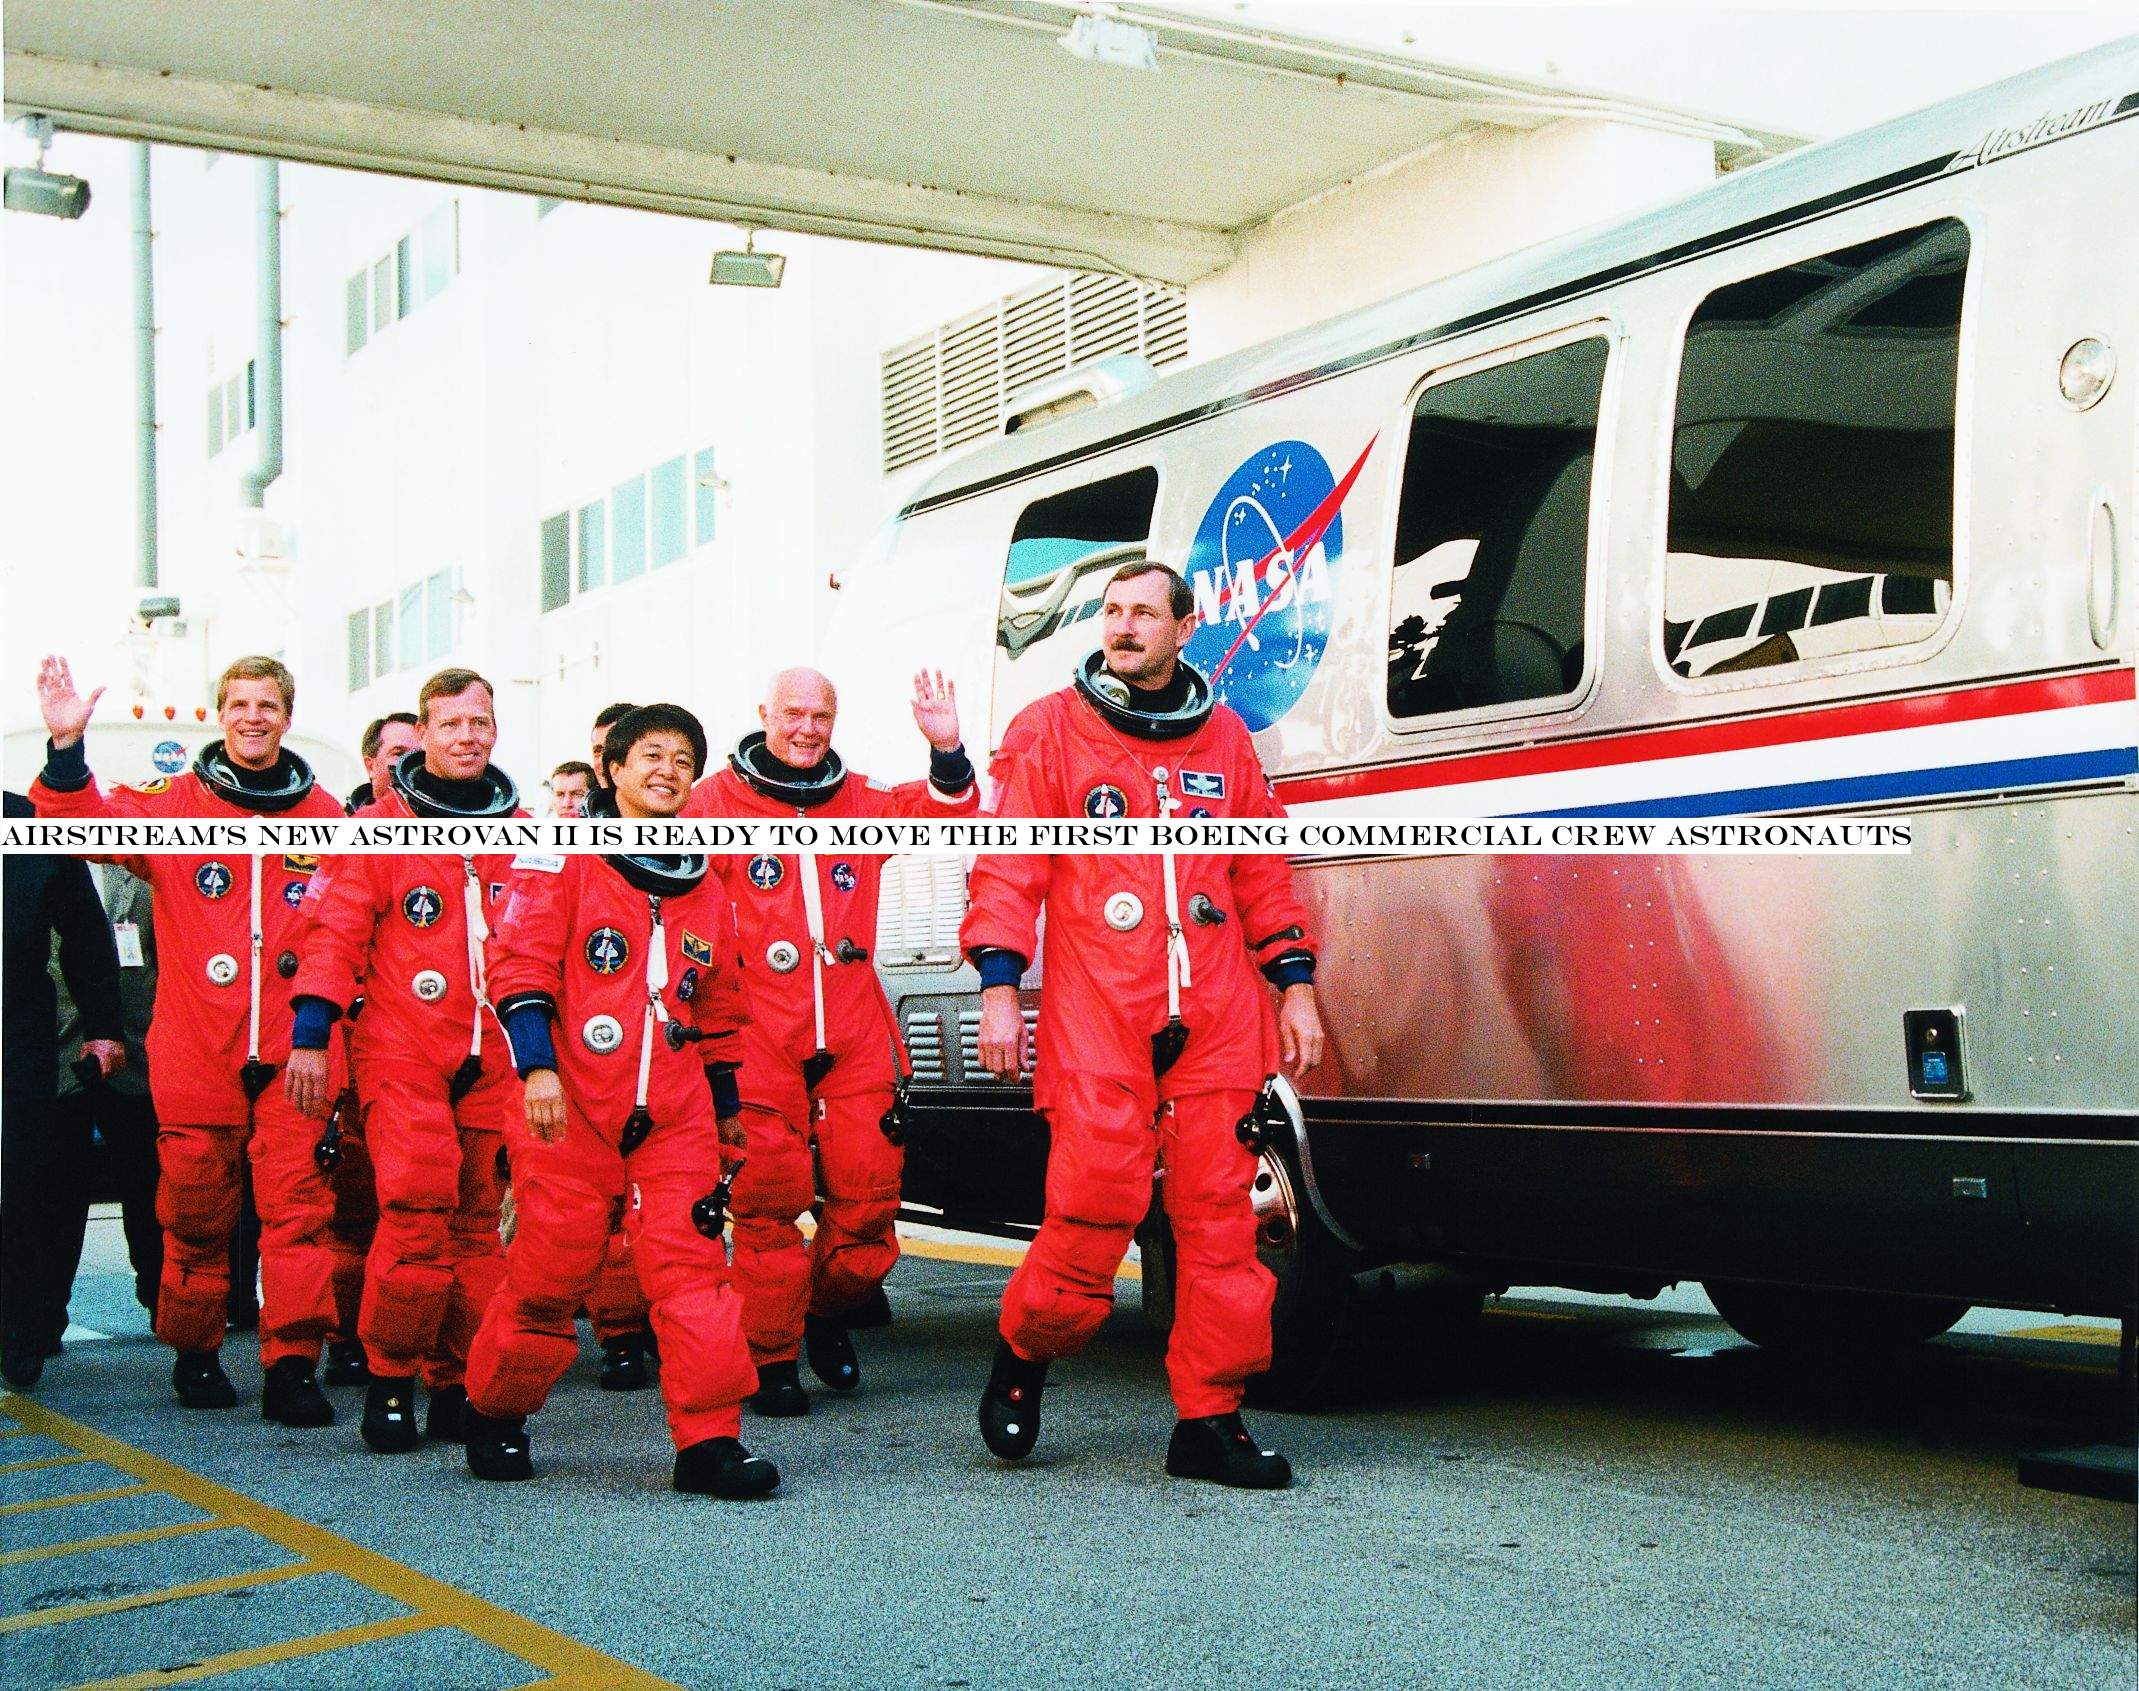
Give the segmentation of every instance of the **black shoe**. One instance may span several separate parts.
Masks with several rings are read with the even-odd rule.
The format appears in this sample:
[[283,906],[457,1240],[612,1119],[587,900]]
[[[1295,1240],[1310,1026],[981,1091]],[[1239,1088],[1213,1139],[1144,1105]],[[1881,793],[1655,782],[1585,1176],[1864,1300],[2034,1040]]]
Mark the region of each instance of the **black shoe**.
[[777,1468],[766,1458],[751,1455],[735,1437],[718,1437],[693,1444],[677,1452],[673,1473],[673,1487],[680,1492],[710,1495],[733,1501],[762,1497],[777,1488],[780,1478]]
[[1021,1359],[1007,1341],[999,1339],[988,1382],[981,1399],[978,1414],[983,1441],[994,1455],[1006,1461],[1022,1460],[1034,1448],[1040,1425],[1039,1401],[1044,1385],[1048,1363]]
[[598,1382],[603,1390],[620,1392],[643,1390],[649,1383],[645,1360],[644,1333],[633,1331],[605,1340]]
[[467,1407],[467,1392],[462,1384],[431,1387],[429,1391],[424,1432],[428,1440],[439,1442],[464,1443]]
[[1245,1428],[1238,1412],[1223,1415],[1178,1421],[1170,1442],[1165,1465],[1167,1473],[1176,1477],[1209,1480],[1222,1485],[1250,1489],[1283,1489],[1291,1483],[1290,1463],[1281,1454],[1260,1448]]
[[782,1418],[806,1415],[810,1407],[807,1393],[800,1383],[796,1361],[788,1360],[763,1364],[757,1371],[758,1390],[747,1400],[752,1409],[761,1416]]
[[464,1411],[463,1422],[466,1439],[466,1463],[471,1474],[480,1479],[499,1482],[526,1481],[533,1477],[530,1442],[524,1417],[489,1417],[470,1406]]
[[892,1324],[893,1317],[884,1286],[880,1283],[859,1303],[843,1313],[842,1319],[849,1331],[884,1327]]
[[327,1386],[369,1385],[373,1379],[361,1341],[353,1339],[337,1339],[329,1343],[321,1380]]
[[810,1367],[818,1379],[831,1390],[851,1393],[861,1381],[858,1359],[847,1327],[839,1321],[823,1317],[805,1316],[804,1347]]
[[221,1367],[217,1351],[178,1352],[172,1375],[172,1383],[182,1406],[194,1409],[222,1409],[235,1407],[237,1399],[234,1387]]
[[415,1449],[421,1441],[415,1406],[415,1382],[413,1376],[375,1376],[367,1392],[360,1433],[366,1445],[380,1454],[404,1453]]
[[261,1411],[263,1419],[298,1428],[317,1428],[334,1424],[334,1408],[316,1383],[314,1364],[298,1356],[285,1356],[269,1366],[264,1377]]
[[28,1390],[37,1384],[43,1372],[45,1356],[40,1347],[11,1339],[0,1351],[0,1376],[4,1376],[9,1385],[19,1390]]

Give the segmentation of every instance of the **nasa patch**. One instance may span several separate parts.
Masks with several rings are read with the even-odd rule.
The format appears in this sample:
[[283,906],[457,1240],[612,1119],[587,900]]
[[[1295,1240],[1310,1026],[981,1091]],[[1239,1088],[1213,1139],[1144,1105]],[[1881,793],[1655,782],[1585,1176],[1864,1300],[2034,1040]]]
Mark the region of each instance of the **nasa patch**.
[[1219,772],[1205,772],[1183,769],[1180,774],[1181,789],[1185,797],[1203,799],[1223,799],[1226,795],[1226,783],[1224,775]]
[[439,920],[443,912],[443,902],[439,893],[427,885],[419,885],[407,891],[401,902],[402,913],[410,925],[419,929],[427,929]]
[[624,967],[630,956],[629,943],[625,935],[615,928],[605,926],[592,931],[584,944],[584,955],[588,964],[597,974],[605,976],[616,973]]
[[194,885],[202,897],[212,900],[219,900],[231,891],[233,883],[232,873],[227,864],[212,860],[199,865],[194,876]]
[[695,996],[695,991],[700,978],[699,970],[694,967],[685,969],[676,986],[676,995],[679,1001],[687,1003]]
[[1084,814],[1093,818],[1121,818],[1127,815],[1126,799],[1122,789],[1112,784],[1102,784],[1087,791],[1083,803]]
[[1206,806],[1197,805],[1189,808],[1184,814],[1190,819],[1210,819],[1214,813]]
[[561,855],[533,854],[523,853],[515,856],[511,864],[512,870],[529,870],[555,874],[562,873],[567,859]]
[[151,752],[151,764],[161,777],[174,775],[183,771],[188,761],[185,748],[181,742],[167,739],[156,743]]
[[307,882],[292,880],[285,882],[282,892],[283,901],[293,909],[302,904],[307,891]]
[[1280,719],[1298,702],[1316,672],[1328,642],[1343,549],[1342,507],[1375,443],[1371,439],[1340,481],[1318,449],[1301,440],[1277,441],[1243,461],[1211,498],[1183,569],[1194,591],[1197,628],[1184,652],[1190,662],[1212,680],[1215,697],[1238,712],[1251,730],[1259,731]]
[[830,882],[836,890],[847,893],[853,892],[858,884],[858,875],[850,863],[844,861],[834,862],[830,870]]
[[169,780],[160,776],[153,779],[138,783],[125,784],[121,790],[152,796],[166,792],[170,786]]
[[779,857],[768,854],[759,854],[751,859],[746,867],[746,875],[752,885],[761,891],[769,891],[779,887],[784,877],[784,865]]
[[682,957],[688,962],[707,967],[712,966],[713,956],[711,944],[687,929],[681,929],[679,936],[679,946]]

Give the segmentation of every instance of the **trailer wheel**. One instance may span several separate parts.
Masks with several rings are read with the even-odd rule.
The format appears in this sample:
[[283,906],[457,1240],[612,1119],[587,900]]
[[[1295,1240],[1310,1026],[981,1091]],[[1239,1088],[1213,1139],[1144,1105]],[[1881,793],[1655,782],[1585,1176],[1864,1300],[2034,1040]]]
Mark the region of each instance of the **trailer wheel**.
[[1764,1348],[1804,1355],[1849,1356],[1875,1355],[1921,1344],[1951,1329],[1971,1307],[1964,1302],[1917,1296],[1780,1287],[1734,1282],[1704,1282],[1704,1290],[1726,1322],[1743,1337]]
[[1256,1222],[1258,1258],[1278,1279],[1272,1310],[1272,1366],[1248,1383],[1248,1401],[1256,1407],[1287,1410],[1309,1407],[1318,1395],[1356,1293],[1348,1254],[1304,1199],[1294,1148],[1273,1142],[1262,1151],[1251,1189]]

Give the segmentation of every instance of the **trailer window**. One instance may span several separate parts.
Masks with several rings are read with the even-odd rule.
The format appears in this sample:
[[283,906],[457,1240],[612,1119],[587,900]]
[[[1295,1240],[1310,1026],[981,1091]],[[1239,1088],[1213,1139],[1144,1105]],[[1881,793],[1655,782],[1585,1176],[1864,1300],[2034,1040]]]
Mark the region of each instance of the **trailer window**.
[[1055,634],[1098,613],[1103,574],[1147,546],[1158,490],[1158,471],[1145,467],[1039,500],[1025,508],[1015,525],[1007,558],[999,613],[997,645],[1013,659]]
[[1600,394],[1609,350],[1603,338],[1589,338],[1429,387],[1414,407],[1398,518],[1388,660],[1387,701],[1392,718],[1413,718],[1563,696],[1579,688],[1584,669],[1590,498]]
[[1952,594],[1956,391],[1960,311],[1970,242],[1963,224],[1945,219],[1724,287],[1706,297],[1690,321],[1678,385],[1671,469],[1663,634],[1664,659],[1683,677],[1729,674],[1906,645],[1926,639],[1944,621]]

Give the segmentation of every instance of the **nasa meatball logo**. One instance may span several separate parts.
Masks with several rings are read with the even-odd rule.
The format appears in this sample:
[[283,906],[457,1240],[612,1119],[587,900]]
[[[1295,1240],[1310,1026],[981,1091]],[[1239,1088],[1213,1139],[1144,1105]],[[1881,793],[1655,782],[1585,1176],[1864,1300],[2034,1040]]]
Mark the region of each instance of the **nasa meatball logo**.
[[1212,681],[1216,698],[1238,712],[1252,731],[1270,726],[1297,704],[1319,665],[1328,641],[1343,549],[1342,508],[1375,442],[1370,440],[1341,480],[1316,448],[1300,439],[1275,442],[1240,464],[1210,501],[1184,567],[1194,593],[1197,628],[1186,648],[1186,659]]
[[282,892],[282,898],[288,907],[297,908],[303,901],[307,888],[307,882],[295,880],[285,882]]
[[784,876],[784,866],[777,856],[761,854],[752,858],[746,868],[746,875],[753,886],[762,891],[770,891],[780,884]]
[[628,960],[630,952],[628,940],[618,929],[604,926],[591,933],[585,942],[584,953],[588,965],[599,975],[607,976],[619,972]]
[[830,880],[835,889],[844,893],[852,893],[858,884],[858,876],[852,865],[844,861],[833,863],[830,872]]
[[161,775],[168,776],[183,772],[188,762],[185,747],[177,740],[164,740],[156,743],[151,752],[152,767]]
[[1121,788],[1111,784],[1102,784],[1092,789],[1085,795],[1083,809],[1088,817],[1104,819],[1126,817],[1126,798]]
[[210,900],[218,900],[230,893],[233,883],[232,872],[223,862],[211,860],[200,865],[194,874],[194,883],[201,896]]
[[407,892],[401,902],[402,913],[411,926],[426,930],[440,919],[443,909],[443,902],[439,893],[427,885],[418,885]]

